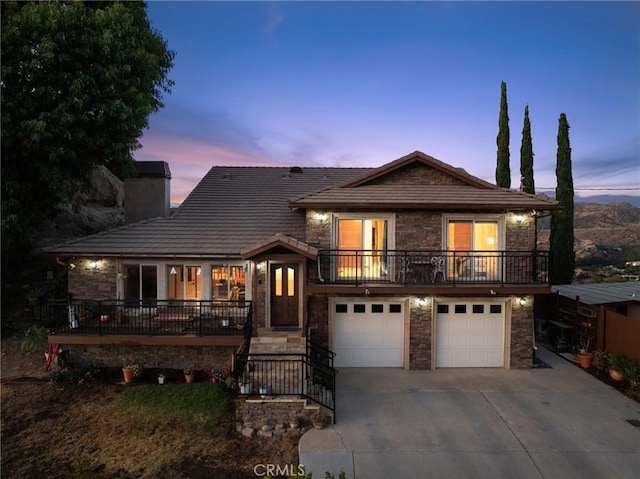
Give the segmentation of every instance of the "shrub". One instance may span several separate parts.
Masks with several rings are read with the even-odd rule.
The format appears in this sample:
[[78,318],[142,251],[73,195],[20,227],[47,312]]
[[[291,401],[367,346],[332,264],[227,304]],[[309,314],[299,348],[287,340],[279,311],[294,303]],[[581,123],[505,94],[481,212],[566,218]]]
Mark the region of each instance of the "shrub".
[[80,384],[90,381],[94,381],[98,379],[103,375],[104,369],[104,364],[99,361],[94,361],[84,362],[67,359],[60,362],[57,369],[49,373],[48,378],[54,382],[64,382]]
[[23,352],[32,352],[40,349],[44,351],[46,349],[47,339],[47,332],[46,328],[37,325],[33,325],[25,332],[25,336],[20,343],[20,347]]

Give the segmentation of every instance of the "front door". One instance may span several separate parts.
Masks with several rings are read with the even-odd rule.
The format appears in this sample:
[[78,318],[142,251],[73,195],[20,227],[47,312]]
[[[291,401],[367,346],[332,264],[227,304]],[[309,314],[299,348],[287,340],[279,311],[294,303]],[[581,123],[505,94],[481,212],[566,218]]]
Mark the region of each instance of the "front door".
[[271,267],[271,327],[298,327],[298,300],[299,296],[298,291],[298,264],[273,264]]

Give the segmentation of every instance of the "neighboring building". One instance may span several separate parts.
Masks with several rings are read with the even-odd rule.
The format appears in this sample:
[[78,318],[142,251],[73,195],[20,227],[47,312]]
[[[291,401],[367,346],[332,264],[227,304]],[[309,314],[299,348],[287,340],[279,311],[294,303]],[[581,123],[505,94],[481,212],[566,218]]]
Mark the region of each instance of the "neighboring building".
[[552,286],[552,292],[590,306],[597,307],[601,306],[608,310],[640,321],[640,283],[631,281],[622,282],[579,284],[557,285]]
[[[308,335],[335,352],[336,367],[397,367],[424,369],[451,367],[531,368],[533,336],[533,295],[550,293],[548,281],[548,252],[536,250],[536,220],[540,214],[559,209],[556,201],[498,187],[422,153],[417,151],[378,168],[213,167],[172,216],[149,219],[47,249],[70,266],[68,284],[72,299],[51,320],[59,326],[49,341],[68,345],[72,354],[91,356],[114,365],[125,356],[138,352],[157,367],[182,367],[182,361],[201,369],[228,360],[242,340],[241,327],[248,315],[252,315],[254,341],[285,329],[291,341]],[[155,177],[168,188],[170,174],[165,164]],[[165,202],[158,210],[166,211],[166,195],[154,193]]]

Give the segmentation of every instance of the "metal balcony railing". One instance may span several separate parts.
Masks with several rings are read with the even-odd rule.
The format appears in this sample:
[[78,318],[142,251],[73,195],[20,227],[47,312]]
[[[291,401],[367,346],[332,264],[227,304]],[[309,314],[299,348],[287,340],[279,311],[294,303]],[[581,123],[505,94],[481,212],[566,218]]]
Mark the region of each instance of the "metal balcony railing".
[[52,332],[77,333],[105,335],[111,334],[130,335],[178,335],[190,333],[200,335],[245,335],[252,326],[252,301],[209,301],[187,300],[141,300],[143,301],[55,299],[49,301],[43,319],[45,324]]
[[414,284],[418,285],[439,284],[496,284],[505,285],[528,284],[548,284],[548,251],[448,251],[442,250],[420,251],[396,250],[322,250],[318,254],[316,268],[309,274],[309,282],[335,284]]

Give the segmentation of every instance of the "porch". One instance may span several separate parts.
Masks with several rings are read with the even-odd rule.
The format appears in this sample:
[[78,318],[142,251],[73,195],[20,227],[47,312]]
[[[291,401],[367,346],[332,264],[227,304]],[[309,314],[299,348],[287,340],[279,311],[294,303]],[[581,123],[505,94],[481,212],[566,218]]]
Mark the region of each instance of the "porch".
[[[53,336],[57,337],[56,341],[60,342],[60,336],[75,338],[74,343],[82,337],[104,336],[104,342],[132,336],[156,337],[150,344],[160,344],[163,340],[158,338],[181,337],[185,338],[222,337],[234,337],[239,340],[225,343],[240,343],[244,337],[252,333],[252,301],[209,301],[187,300],[145,300],[141,301],[54,299],[49,301],[43,315],[43,322]],[[203,341],[209,345],[212,341]]]
[[459,251],[434,250],[424,251],[394,250],[320,250],[316,260],[316,268],[309,269],[308,282],[314,284],[340,284],[439,285],[452,287],[458,285],[548,285],[548,251]]

